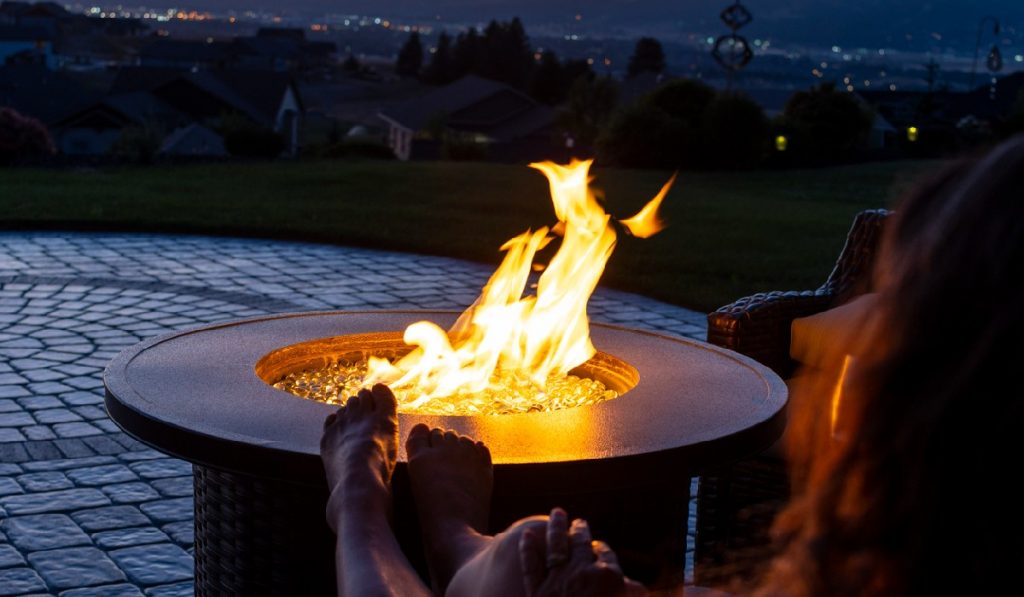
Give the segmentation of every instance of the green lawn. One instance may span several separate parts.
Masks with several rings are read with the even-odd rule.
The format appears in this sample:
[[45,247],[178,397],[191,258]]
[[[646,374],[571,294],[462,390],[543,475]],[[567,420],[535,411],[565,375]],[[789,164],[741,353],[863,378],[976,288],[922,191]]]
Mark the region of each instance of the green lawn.
[[[180,166],[92,171],[0,169],[0,225],[4,228],[51,228],[194,232],[211,234],[267,236],[421,252],[497,263],[501,242],[526,229],[553,223],[553,213],[543,175],[522,166],[458,163],[300,162]],[[919,175],[937,166],[935,162],[895,162],[801,171],[763,171],[743,173],[682,173],[663,207],[670,228],[648,240],[622,239],[602,283],[706,311],[756,290],[816,288],[830,271],[854,214],[863,209],[886,206]],[[596,185],[606,192],[608,211],[617,216],[629,216],[654,194],[671,173],[622,170],[596,170]]]

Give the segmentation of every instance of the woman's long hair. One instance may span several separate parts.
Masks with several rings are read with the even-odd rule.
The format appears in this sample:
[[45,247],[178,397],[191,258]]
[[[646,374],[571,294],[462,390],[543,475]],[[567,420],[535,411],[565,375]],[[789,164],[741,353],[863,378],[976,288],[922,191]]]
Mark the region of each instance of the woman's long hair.
[[847,381],[834,430],[828,396],[795,397],[787,448],[794,468],[794,498],[774,526],[782,547],[756,592],[763,595],[847,595],[1024,594],[1024,494],[1014,489],[1024,472],[1024,238],[1024,135],[1005,142],[979,161],[958,163],[904,199],[887,225],[875,276],[880,299],[853,352],[858,355]]

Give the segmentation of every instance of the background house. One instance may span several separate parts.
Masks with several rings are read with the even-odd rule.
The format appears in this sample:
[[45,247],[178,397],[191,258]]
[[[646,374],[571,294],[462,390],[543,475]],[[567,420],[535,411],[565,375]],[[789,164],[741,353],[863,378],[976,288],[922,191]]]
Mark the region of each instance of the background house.
[[0,25],[0,64],[44,64],[50,66],[54,66],[53,41],[53,35],[40,27],[16,27],[5,25]]
[[182,72],[178,70],[140,67],[121,68],[107,95],[60,118],[52,126],[57,144],[63,153],[74,155],[101,155],[106,153],[129,127],[144,128],[161,137],[160,145],[168,152],[179,151],[195,157],[206,148],[210,156],[224,156],[224,139],[214,139],[227,116],[241,117],[255,127],[278,133],[284,139],[285,155],[296,155],[300,146],[299,131],[304,111],[298,89],[288,74],[256,71],[214,71]]
[[378,116],[388,124],[388,144],[400,160],[439,158],[446,143],[474,144],[491,159],[497,161],[523,161],[552,158],[554,152],[561,149],[555,141],[554,112],[521,92],[505,84],[471,75],[414,99],[383,109]]
[[37,64],[25,65],[0,65],[0,106],[10,107],[25,115],[38,119],[45,124],[50,125],[74,111],[100,98],[98,94],[91,91],[62,73],[49,70],[45,66]]

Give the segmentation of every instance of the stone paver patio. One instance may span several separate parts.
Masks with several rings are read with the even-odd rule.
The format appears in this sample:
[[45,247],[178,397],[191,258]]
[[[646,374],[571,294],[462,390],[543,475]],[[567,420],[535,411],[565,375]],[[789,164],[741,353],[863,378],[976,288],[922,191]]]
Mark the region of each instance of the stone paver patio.
[[[192,466],[147,448],[119,431],[103,409],[102,370],[119,351],[150,336],[212,322],[275,312],[330,309],[465,308],[474,300],[493,268],[446,258],[288,242],[162,235],[57,233],[0,233],[0,595],[53,594],[69,597],[100,595],[192,595]],[[705,336],[705,315],[635,295],[601,289],[590,301],[592,319],[699,339]]]

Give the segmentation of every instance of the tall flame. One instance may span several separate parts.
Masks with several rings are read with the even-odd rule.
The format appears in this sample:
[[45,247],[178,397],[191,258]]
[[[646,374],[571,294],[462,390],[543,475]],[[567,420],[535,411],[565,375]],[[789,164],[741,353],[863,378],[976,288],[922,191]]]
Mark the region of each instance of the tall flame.
[[[617,238],[608,216],[589,187],[591,161],[573,161],[567,167],[549,162],[530,164],[547,177],[558,222],[553,229],[543,227],[535,231],[527,231],[502,245],[505,257],[472,306],[463,313],[449,332],[428,321],[413,323],[404,332],[404,342],[417,348],[394,363],[370,356],[365,384],[388,383],[394,389],[415,388],[415,400],[402,404],[403,409],[415,409],[435,398],[487,390],[497,371],[518,371],[541,388],[549,377],[563,375],[590,359],[596,352],[590,339],[586,306],[614,248]],[[661,228],[656,211],[672,183],[671,179],[656,197],[633,218],[622,223],[635,235],[646,238]],[[552,240],[551,233],[563,236],[562,243],[546,268],[533,264],[536,254]],[[536,294],[524,296],[532,270],[543,270],[536,286]]]

